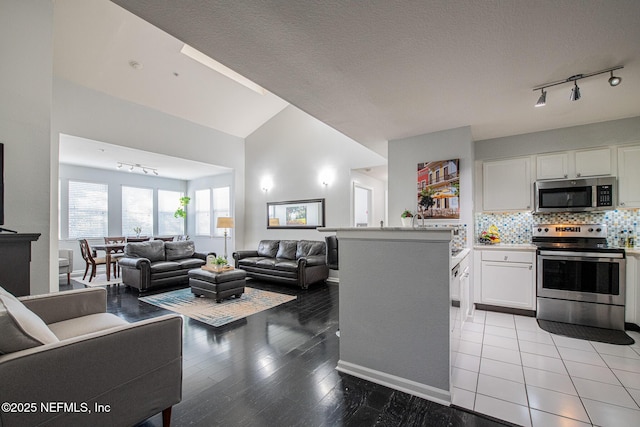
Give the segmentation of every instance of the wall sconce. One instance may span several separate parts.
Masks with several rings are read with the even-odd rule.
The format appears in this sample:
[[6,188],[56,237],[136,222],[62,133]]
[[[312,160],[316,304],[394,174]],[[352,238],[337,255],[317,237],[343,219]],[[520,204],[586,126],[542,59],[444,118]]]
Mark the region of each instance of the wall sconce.
[[273,185],[273,182],[271,178],[267,177],[266,177],[264,178],[263,178],[260,185],[263,192],[267,193],[268,191],[272,189]]
[[321,171],[319,175],[319,181],[323,186],[327,187],[333,183],[334,179],[334,173],[333,171],[329,169],[324,169],[326,170]]

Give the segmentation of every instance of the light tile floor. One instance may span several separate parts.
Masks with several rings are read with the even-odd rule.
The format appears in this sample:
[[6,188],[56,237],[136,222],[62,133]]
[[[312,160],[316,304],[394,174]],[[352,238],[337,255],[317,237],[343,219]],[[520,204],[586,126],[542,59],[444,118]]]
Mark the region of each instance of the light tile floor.
[[549,333],[539,328],[535,318],[476,310],[473,320],[461,323],[457,313],[452,311],[452,366],[453,403],[458,406],[527,427],[580,426],[640,426],[640,332],[626,331],[637,342],[629,347],[574,339]]

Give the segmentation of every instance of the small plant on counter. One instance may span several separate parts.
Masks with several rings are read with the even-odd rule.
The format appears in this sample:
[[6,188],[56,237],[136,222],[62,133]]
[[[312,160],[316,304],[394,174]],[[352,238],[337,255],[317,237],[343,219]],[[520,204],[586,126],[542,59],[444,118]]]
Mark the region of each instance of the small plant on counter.
[[413,213],[410,211],[405,209],[402,213],[401,216],[401,218],[411,218],[413,217]]

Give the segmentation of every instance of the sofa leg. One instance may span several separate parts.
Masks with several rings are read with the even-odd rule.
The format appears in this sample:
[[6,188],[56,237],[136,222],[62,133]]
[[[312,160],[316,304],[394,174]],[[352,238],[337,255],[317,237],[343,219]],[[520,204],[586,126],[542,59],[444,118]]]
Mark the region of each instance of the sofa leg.
[[162,417],[163,427],[170,427],[172,407],[168,407],[162,411]]
[[67,284],[70,285],[70,272],[67,272]]

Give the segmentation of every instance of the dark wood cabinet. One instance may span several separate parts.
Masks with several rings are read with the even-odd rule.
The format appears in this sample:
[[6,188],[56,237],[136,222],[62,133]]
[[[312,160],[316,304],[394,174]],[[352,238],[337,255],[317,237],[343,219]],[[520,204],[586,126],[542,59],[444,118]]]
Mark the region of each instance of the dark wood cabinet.
[[0,233],[0,286],[15,296],[24,296],[30,294],[30,272],[31,250],[31,242],[39,239],[41,233]]

